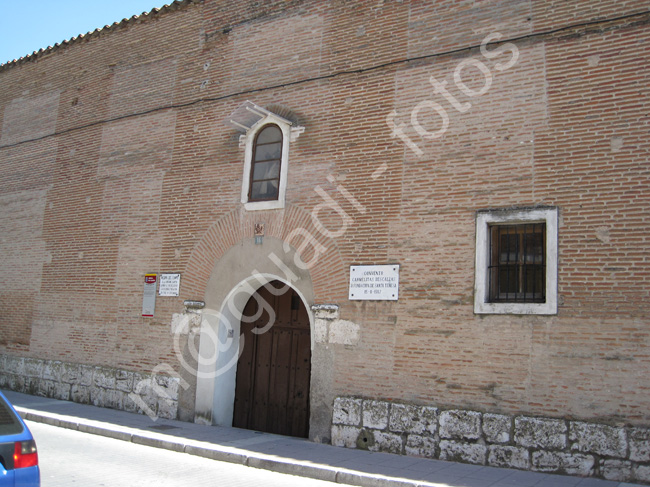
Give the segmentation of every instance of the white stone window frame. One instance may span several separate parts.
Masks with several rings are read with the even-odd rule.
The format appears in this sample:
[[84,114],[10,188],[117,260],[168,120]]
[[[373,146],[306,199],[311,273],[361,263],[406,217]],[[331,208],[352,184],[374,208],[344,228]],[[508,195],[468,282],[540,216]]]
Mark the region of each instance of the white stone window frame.
[[[303,126],[294,126],[292,122],[247,100],[228,118],[227,123],[244,132],[240,137],[240,147],[244,147],[244,164],[242,181],[241,202],[246,210],[253,211],[281,209],[285,208],[286,194],[289,165],[289,159],[290,143],[296,140],[299,135],[305,130]],[[278,125],[282,133],[282,150],[280,166],[280,176],[278,192],[278,198],[274,200],[260,201],[249,201],[249,194],[251,179],[251,169],[255,143],[257,135],[260,131],[270,124]]]
[[[479,314],[539,315],[557,315],[558,291],[558,209],[554,207],[538,207],[529,209],[514,209],[482,210],[476,213],[476,249],[475,270],[474,313]],[[546,296],[545,303],[489,302],[489,274],[488,270],[489,262],[490,226],[496,224],[513,224],[546,223],[546,261],[545,290]]]

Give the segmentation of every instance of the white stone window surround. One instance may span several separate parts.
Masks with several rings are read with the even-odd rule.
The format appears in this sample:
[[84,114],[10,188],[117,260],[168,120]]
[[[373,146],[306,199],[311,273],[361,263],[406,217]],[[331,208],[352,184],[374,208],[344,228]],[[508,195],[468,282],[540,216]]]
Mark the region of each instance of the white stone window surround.
[[[244,162],[241,197],[241,202],[246,210],[253,211],[275,209],[281,209],[285,207],[285,201],[288,175],[290,142],[295,141],[304,130],[303,126],[294,126],[292,122],[249,101],[245,101],[230,117],[226,122],[244,132],[240,137],[240,147],[244,147]],[[249,201],[249,194],[251,175],[251,168],[255,142],[257,134],[270,123],[278,126],[282,133],[282,150],[280,166],[280,178],[277,199],[268,201]]]
[[[476,252],[475,269],[474,312],[478,314],[488,314],[557,315],[558,259],[558,207],[535,207],[528,208],[485,210],[478,211],[476,218]],[[517,224],[520,223],[546,223],[546,274],[545,278],[546,290],[546,301],[542,303],[488,302],[489,286],[488,278],[490,225],[497,224]]]
[[[289,145],[291,133],[291,129],[290,125],[271,114],[265,117],[248,132],[244,135],[245,153],[245,157],[241,200],[246,210],[263,210],[284,208],[287,182],[289,156]],[[261,201],[254,201],[250,202],[248,198],[250,186],[252,160],[256,135],[269,124],[274,124],[278,126],[282,133],[282,150],[280,166],[280,175],[278,195],[277,200]]]

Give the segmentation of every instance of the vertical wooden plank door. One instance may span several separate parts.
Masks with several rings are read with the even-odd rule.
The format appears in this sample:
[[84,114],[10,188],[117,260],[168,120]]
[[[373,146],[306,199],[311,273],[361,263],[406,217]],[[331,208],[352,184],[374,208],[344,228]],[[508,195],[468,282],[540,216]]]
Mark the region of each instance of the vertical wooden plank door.
[[[295,291],[279,281],[274,281],[259,289],[250,299],[244,309],[241,330],[243,337],[243,347],[238,361],[233,426],[243,428],[289,436],[308,437],[309,429],[309,395],[311,360],[310,331],[308,314],[302,301]],[[286,292],[279,293],[286,288]]]

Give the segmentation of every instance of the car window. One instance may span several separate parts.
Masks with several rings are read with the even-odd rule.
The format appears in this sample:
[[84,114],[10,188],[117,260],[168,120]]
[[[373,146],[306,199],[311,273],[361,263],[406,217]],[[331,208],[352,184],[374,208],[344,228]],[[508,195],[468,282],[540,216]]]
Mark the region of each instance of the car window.
[[19,419],[2,397],[0,397],[0,436],[5,435],[11,435],[21,433],[23,430],[23,426]]

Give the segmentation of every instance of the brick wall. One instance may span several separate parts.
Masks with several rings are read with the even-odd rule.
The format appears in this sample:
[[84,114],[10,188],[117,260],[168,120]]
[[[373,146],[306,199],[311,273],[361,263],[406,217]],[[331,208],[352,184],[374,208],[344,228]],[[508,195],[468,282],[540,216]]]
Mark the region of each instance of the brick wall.
[[[336,396],[359,396],[503,414],[650,424],[648,217],[648,20],[641,1],[511,2],[322,2],[217,2],[184,2],[0,68],[0,200],[0,266],[6,279],[1,293],[0,349],[8,355],[147,372],[164,361],[180,371],[170,332],[172,315],[183,311],[183,299],[202,300],[213,266],[228,249],[253,236],[253,223],[264,222],[268,236],[285,239],[302,228],[325,247],[310,269],[316,304],[337,305],[342,321],[358,326],[355,340],[316,343],[317,351],[331,356],[331,406]],[[473,311],[475,223],[477,209],[549,205],[559,208],[559,307],[557,316],[475,315]],[[237,132],[223,121],[246,100],[291,116],[306,130],[291,146],[286,209],[247,213],[240,202],[244,158]],[[399,302],[360,302],[347,300],[348,265],[400,263]],[[158,299],[154,319],[140,317],[143,275],[152,272],[181,272],[181,296]],[[319,210],[320,229],[314,223],[314,209],[323,202],[323,191],[350,217],[344,225],[340,212]],[[423,103],[418,120],[424,130],[445,132],[435,139],[420,137],[411,120],[413,109]],[[510,42],[481,51],[478,45],[495,32]],[[393,135],[386,118],[392,113],[412,145]],[[447,97],[435,91],[430,78],[446,83]],[[306,245],[303,260],[314,258],[314,246]],[[453,77],[459,71],[464,90]]]

